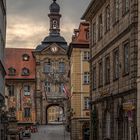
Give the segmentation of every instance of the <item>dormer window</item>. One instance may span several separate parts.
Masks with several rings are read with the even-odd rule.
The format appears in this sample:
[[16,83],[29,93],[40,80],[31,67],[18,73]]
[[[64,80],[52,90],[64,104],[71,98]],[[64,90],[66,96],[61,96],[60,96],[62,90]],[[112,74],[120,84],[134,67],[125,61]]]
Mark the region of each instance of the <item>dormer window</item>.
[[9,67],[11,68],[8,68],[8,75],[11,76],[15,76],[16,74],[16,69],[12,68],[14,67]]
[[23,61],[29,61],[29,57],[31,57],[27,54],[23,54],[22,58],[23,56]]
[[29,69],[27,68],[23,68],[22,71],[22,76],[29,76]]

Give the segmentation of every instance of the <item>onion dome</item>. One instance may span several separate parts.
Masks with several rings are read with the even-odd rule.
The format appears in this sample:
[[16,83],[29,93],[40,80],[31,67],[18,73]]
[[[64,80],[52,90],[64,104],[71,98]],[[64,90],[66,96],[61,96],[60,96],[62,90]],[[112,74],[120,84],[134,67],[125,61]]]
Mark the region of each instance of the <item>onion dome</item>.
[[51,13],[56,12],[54,13],[59,13],[60,9],[60,7],[56,2],[56,0],[53,0],[53,3],[51,4],[49,8]]

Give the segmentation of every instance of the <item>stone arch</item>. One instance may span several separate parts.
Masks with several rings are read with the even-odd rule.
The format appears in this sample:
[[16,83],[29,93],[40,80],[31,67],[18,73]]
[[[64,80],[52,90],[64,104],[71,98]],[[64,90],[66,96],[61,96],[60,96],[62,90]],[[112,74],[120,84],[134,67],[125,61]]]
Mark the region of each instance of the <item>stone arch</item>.
[[46,124],[48,124],[48,110],[50,107],[57,106],[61,108],[62,108],[63,112],[64,115],[64,106],[58,103],[54,103],[56,104],[50,104],[46,106]]

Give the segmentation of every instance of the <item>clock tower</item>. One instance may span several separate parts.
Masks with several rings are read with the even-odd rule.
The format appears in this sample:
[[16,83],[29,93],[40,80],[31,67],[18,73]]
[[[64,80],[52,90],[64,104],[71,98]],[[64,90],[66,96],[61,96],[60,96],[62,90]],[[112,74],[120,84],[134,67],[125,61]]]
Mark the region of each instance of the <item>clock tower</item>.
[[50,19],[50,34],[59,34],[60,32],[60,22],[61,14],[59,13],[60,11],[60,7],[56,2],[56,0],[53,0],[53,3],[50,5],[49,10],[50,8],[50,13],[48,15]]
[[49,8],[49,13],[48,15],[50,24],[49,35],[44,38],[42,42],[38,45],[33,53],[36,61],[36,93],[35,99],[36,103],[36,116],[37,120],[35,120],[41,124],[45,124],[49,123],[49,119],[51,119],[50,113],[49,112],[51,108],[57,106],[56,109],[61,108],[60,110],[63,110],[63,115],[65,115],[66,106],[67,97],[65,92],[64,94],[63,88],[66,87],[68,88],[69,80],[67,76],[68,76],[69,64],[69,60],[67,54],[68,47],[64,37],[61,36],[60,31],[60,20],[61,16],[60,11],[60,7],[56,0],[52,0],[52,2]]

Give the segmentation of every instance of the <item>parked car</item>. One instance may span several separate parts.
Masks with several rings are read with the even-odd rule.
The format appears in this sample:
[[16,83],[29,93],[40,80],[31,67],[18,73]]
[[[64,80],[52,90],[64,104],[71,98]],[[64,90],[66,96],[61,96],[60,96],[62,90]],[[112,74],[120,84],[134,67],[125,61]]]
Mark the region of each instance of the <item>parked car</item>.
[[31,133],[29,129],[25,129],[27,130],[24,130],[23,135],[23,137],[27,137],[30,138],[31,137]]

